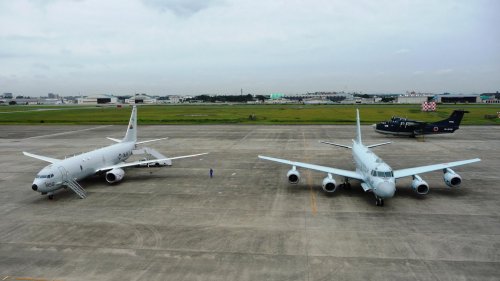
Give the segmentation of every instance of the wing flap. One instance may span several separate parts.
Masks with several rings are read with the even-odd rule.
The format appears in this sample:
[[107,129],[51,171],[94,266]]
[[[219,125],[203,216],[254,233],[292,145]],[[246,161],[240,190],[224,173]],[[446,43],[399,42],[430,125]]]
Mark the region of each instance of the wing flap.
[[394,176],[396,179],[408,176],[412,176],[418,174],[449,168],[468,164],[481,161],[479,158],[474,158],[476,159],[472,159],[452,162],[446,163],[437,164],[424,166],[411,168],[396,170],[394,172]]
[[194,157],[207,154],[209,153],[202,153],[198,154],[188,155],[174,157],[158,159],[146,160],[145,162],[144,160],[131,162],[124,162],[114,165],[101,168],[95,171],[97,173],[111,170],[116,168],[120,168],[131,167],[141,165],[146,165],[151,163],[155,163],[169,161],[177,159],[193,157]]
[[272,161],[276,162],[290,165],[304,168],[333,174],[353,179],[364,181],[364,179],[361,175],[354,171],[351,171],[334,168],[323,166],[318,165],[292,161],[283,159],[275,158],[264,156],[259,155],[258,157],[261,159]]

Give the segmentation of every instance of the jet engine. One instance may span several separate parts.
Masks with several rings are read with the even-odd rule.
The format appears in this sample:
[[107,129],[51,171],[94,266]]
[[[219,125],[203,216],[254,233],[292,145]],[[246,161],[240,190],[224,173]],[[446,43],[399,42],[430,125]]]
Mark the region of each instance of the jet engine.
[[461,183],[462,180],[461,177],[452,170],[448,168],[447,168],[443,170],[444,174],[443,178],[445,183],[450,187],[458,187]]
[[337,187],[335,179],[333,178],[331,174],[328,174],[328,176],[324,178],[322,184],[322,188],[325,192],[332,193],[336,191]]
[[116,168],[107,172],[105,176],[107,182],[110,183],[114,183],[122,180],[124,176],[125,173],[123,169],[117,168]]
[[287,176],[287,180],[288,178],[289,183],[293,184],[297,184],[300,180],[300,173],[297,171],[295,166],[294,165],[292,169],[288,171]]
[[420,176],[416,175],[414,175],[413,178],[411,185],[412,189],[417,193],[421,195],[424,195],[428,193],[429,191],[429,186],[426,181],[423,180]]

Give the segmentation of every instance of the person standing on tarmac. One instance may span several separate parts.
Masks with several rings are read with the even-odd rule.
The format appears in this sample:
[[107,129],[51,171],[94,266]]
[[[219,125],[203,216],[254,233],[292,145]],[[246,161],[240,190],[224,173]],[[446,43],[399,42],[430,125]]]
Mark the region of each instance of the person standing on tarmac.
[[209,171],[210,178],[213,178],[213,170],[211,167]]

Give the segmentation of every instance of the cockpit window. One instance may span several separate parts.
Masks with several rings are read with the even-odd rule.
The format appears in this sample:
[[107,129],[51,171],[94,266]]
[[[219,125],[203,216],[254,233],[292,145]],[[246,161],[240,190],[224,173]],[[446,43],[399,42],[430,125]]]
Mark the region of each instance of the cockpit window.
[[51,175],[36,175],[36,178],[50,178],[54,177],[54,174],[49,174]]
[[393,177],[393,172],[391,171],[384,172],[382,171],[377,171],[376,174],[377,177],[384,177],[386,178]]

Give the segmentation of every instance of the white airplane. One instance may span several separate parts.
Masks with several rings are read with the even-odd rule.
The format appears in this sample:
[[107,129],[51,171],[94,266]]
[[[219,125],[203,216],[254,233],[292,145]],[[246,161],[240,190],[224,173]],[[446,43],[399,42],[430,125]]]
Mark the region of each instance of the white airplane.
[[[153,149],[145,147],[138,150],[137,145],[165,139],[165,138],[137,142],[137,109],[134,105],[131,115],[127,131],[125,136],[122,140],[111,138],[107,138],[118,143],[65,159],[58,159],[37,155],[31,153],[23,152],[24,155],[52,163],[44,168],[36,175],[32,185],[32,189],[52,199],[55,191],[61,188],[69,187],[72,190],[82,199],[86,197],[86,191],[79,185],[77,181],[95,174],[105,173],[105,178],[107,182],[111,184],[121,181],[126,173],[122,168],[131,167],[149,167],[172,166],[172,160],[208,154],[204,153],[173,157],[166,157]],[[134,154],[148,154],[157,158],[152,160],[145,159],[140,161],[128,162],[123,162]]]
[[351,171],[317,165],[263,156],[258,156],[259,158],[276,162],[292,165],[292,169],[288,171],[287,175],[288,181],[292,184],[297,184],[300,179],[300,174],[296,167],[300,167],[327,173],[327,175],[323,180],[322,187],[325,192],[332,193],[336,191],[337,185],[335,180],[332,175],[337,175],[345,178],[343,185],[350,186],[349,179],[359,180],[364,191],[371,192],[375,195],[377,206],[384,206],[384,199],[393,197],[395,192],[395,180],[403,177],[412,176],[413,180],[410,187],[419,194],[427,194],[429,191],[429,185],[418,175],[424,173],[438,170],[442,170],[444,174],[444,182],[450,187],[458,187],[461,183],[461,177],[450,168],[480,161],[478,158],[447,163],[438,164],[398,170],[394,170],[368,148],[370,148],[391,143],[388,142],[366,146],[362,144],[359,111],[357,109],[357,135],[352,146],[344,145],[321,141],[323,143],[351,149],[356,166],[356,171]]

